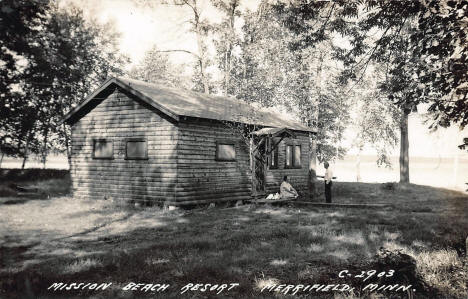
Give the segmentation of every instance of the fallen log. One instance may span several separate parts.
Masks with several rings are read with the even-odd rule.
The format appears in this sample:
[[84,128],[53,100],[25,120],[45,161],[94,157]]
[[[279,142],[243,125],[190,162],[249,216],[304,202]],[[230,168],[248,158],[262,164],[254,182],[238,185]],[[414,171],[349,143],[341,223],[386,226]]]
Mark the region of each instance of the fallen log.
[[343,208],[393,208],[395,207],[391,204],[382,203],[382,204],[377,203],[371,204],[357,204],[335,203],[321,203],[317,202],[297,201],[292,202],[296,205],[305,206],[325,207],[330,208],[334,207]]

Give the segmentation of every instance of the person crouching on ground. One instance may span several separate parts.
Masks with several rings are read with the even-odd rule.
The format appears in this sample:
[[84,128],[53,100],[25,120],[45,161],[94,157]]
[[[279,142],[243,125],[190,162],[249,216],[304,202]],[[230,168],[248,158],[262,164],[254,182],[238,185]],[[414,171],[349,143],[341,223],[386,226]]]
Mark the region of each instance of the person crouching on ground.
[[283,181],[281,184],[280,189],[281,199],[295,199],[298,197],[298,193],[297,192],[288,181],[288,177],[286,176],[284,176]]
[[330,168],[329,167],[329,163],[327,162],[324,163],[324,168],[326,169],[324,178],[325,186],[325,198],[327,203],[331,203],[332,199],[331,198],[331,194],[332,182],[333,174]]

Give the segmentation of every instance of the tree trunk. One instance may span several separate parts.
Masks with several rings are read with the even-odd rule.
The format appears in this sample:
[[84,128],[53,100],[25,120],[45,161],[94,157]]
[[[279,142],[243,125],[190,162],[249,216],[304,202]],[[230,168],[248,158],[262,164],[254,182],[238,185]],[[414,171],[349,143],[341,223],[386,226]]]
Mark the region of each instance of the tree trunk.
[[232,3],[233,7],[232,5],[229,18],[230,33],[229,31],[230,36],[227,37],[228,41],[227,41],[225,65],[225,95],[227,96],[228,94],[230,82],[230,76],[232,56],[233,47],[231,39],[235,34],[234,27],[235,17],[236,7],[237,7],[239,3],[237,1],[236,3]]
[[400,155],[399,159],[400,169],[400,183],[410,183],[409,176],[409,147],[408,124],[408,117],[411,110],[404,109],[401,116],[400,125]]
[[[316,87],[317,95],[312,97],[312,107],[313,111],[308,110],[308,123],[309,127],[316,129],[318,135],[318,131],[319,109],[321,92],[322,82],[322,71],[323,55],[320,53],[318,57],[315,76],[315,87],[312,81],[312,75],[309,75],[309,88]],[[317,156],[317,136],[313,136],[313,138],[310,138],[309,159],[309,194],[311,202],[316,200],[316,180],[317,162],[316,164]]]
[[28,132],[25,143],[24,154],[22,165],[22,169],[24,169],[26,164],[27,158],[28,160],[29,150],[29,144],[30,140],[31,132]]
[[228,94],[230,78],[231,60],[230,57],[231,53],[230,52],[232,51],[230,43],[227,49],[225,63],[225,84],[224,82],[225,88],[224,93],[226,97]]
[[204,63],[203,58],[200,58],[199,61],[200,70],[201,78],[204,90],[203,92],[206,94],[209,94],[209,88],[208,81],[206,77]]
[[356,180],[357,182],[361,182],[362,180],[360,172],[361,156],[361,149],[359,149],[357,154],[356,161]]
[[1,167],[3,160],[5,154],[2,152],[0,160],[0,170],[1,168]]
[[21,169],[24,169],[26,164],[27,158],[26,154],[23,158],[22,166]]
[[46,162],[48,154],[47,145],[48,139],[48,135],[49,127],[47,126],[44,130],[44,143],[42,149],[42,159],[43,169],[47,168],[46,167]]
[[47,155],[44,155],[43,153],[42,159],[41,163],[42,161],[42,168],[45,169],[46,169],[46,165]]
[[202,83],[204,88],[204,92],[205,94],[209,94],[209,87],[207,78],[205,73],[206,65],[206,55],[205,50],[203,46],[202,34],[200,28],[200,24],[199,13],[195,3],[195,7],[192,8],[194,12],[194,18],[195,22],[194,23],[196,35],[198,49],[199,55],[199,60],[200,72]]
[[309,133],[309,164],[308,181],[308,185],[309,197],[310,201],[314,201],[315,200],[316,188],[316,173],[317,165],[316,161],[317,157],[316,152],[317,148],[317,144],[316,137],[311,133]]

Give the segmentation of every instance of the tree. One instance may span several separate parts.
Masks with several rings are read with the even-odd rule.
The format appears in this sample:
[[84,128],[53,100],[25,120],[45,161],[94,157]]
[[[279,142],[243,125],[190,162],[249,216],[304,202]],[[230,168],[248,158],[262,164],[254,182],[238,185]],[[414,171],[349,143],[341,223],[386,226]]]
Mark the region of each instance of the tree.
[[[317,138],[311,138],[309,174],[309,187],[311,196],[315,195],[316,159],[320,162],[337,159],[344,154],[344,149],[337,145],[347,124],[349,117],[348,109],[349,105],[348,100],[340,90],[347,88],[338,82],[337,78],[340,73],[340,66],[332,60],[331,51],[334,47],[332,31],[329,20],[331,13],[335,10],[335,5],[324,2],[312,2],[307,12],[310,12],[308,21],[301,20],[305,11],[298,10],[293,6],[288,6],[282,3],[275,5],[274,8],[281,17],[281,24],[293,34],[293,38],[288,41],[288,49],[298,54],[298,62],[300,66],[298,85],[293,89],[305,94],[302,96],[294,95],[299,101],[299,111],[303,111],[307,125],[318,130]],[[308,35],[306,42],[302,39]]]
[[36,114],[37,116],[37,102],[31,101],[24,101],[25,93],[15,92],[4,101],[7,113],[2,115],[4,122],[1,129],[1,139],[2,159],[4,154],[15,157],[23,158],[22,167],[23,169],[31,152],[37,154],[40,147],[36,139],[37,129]]
[[42,49],[35,39],[46,21],[46,13],[49,1],[16,1],[8,0],[0,2],[0,116],[0,141],[2,160],[4,155],[19,157],[27,157],[30,148],[37,149],[30,141],[34,125],[29,122],[29,117],[34,115],[34,105],[27,104],[22,98],[24,94],[21,89],[21,77],[24,71],[28,60],[34,59],[36,54]]
[[[357,39],[360,43],[365,43],[368,34],[374,30],[380,30],[382,33],[367,53],[361,56],[367,55],[365,61],[373,60],[387,66],[387,77],[381,83],[381,90],[387,94],[390,100],[401,108],[400,136],[400,182],[409,183],[408,124],[408,116],[411,111],[416,111],[417,105],[421,103],[430,103],[430,110],[434,116],[434,122],[431,126],[447,126],[451,123],[458,123],[462,126],[466,125],[467,110],[466,91],[463,87],[466,82],[466,62],[464,73],[459,72],[462,63],[466,61],[466,34],[463,29],[463,22],[460,14],[466,13],[467,5],[462,3],[447,2],[447,7],[437,1],[414,1],[410,3],[394,2],[385,4],[381,3],[374,6],[373,2],[368,2],[367,7],[372,10],[359,23],[359,30],[364,34]],[[447,72],[451,66],[456,68],[453,72]]]
[[468,151],[468,138],[464,137],[466,138],[463,138],[463,142],[462,144],[458,146],[461,150],[465,150],[466,148]]
[[221,85],[224,95],[228,95],[231,80],[230,76],[232,68],[232,60],[234,48],[240,42],[235,29],[235,24],[236,18],[240,17],[241,14],[239,8],[240,4],[240,0],[213,0],[214,6],[223,13],[223,18],[220,24],[213,26],[213,30],[218,36],[218,40],[214,41],[217,53],[217,57],[218,67],[223,71],[223,81]]
[[[277,102],[278,98],[277,96],[279,83],[283,80],[280,70],[279,60],[284,54],[285,47],[281,45],[283,36],[278,22],[273,22],[268,29],[263,26],[269,17],[259,9],[259,13],[255,13],[247,12],[244,17],[244,21],[243,32],[244,38],[240,45],[241,52],[239,57],[233,57],[230,77],[231,81],[228,92],[248,102],[258,103],[266,107],[274,106]],[[277,56],[272,52],[273,48],[277,48]],[[272,38],[276,35],[277,39]]]
[[375,79],[382,73],[375,69],[365,78],[353,92],[353,108],[354,106],[352,127],[356,134],[351,145],[357,149],[356,174],[357,182],[361,181],[360,168],[360,155],[365,146],[369,146],[375,150],[378,156],[377,163],[380,166],[391,167],[391,163],[389,159],[389,151],[397,145],[399,139],[398,135],[400,119],[400,109],[387,99],[385,94],[381,93],[376,84]]
[[[2,125],[2,144],[9,143],[8,148],[17,148],[20,156],[24,157],[23,168],[30,152],[37,154],[42,153],[42,158],[44,165],[48,151],[53,147],[58,147],[67,151],[70,163],[69,130],[61,121],[66,112],[83,99],[90,90],[105,79],[110,73],[119,73],[119,68],[126,60],[118,54],[116,43],[117,34],[112,29],[109,24],[101,25],[92,20],[86,21],[81,10],[73,6],[66,9],[50,4],[44,8],[41,25],[29,41],[33,45],[31,55],[22,60],[23,67],[16,77],[16,81],[7,85],[11,90],[16,89],[15,96],[6,97],[2,109],[8,112],[6,121]],[[14,32],[16,28],[8,28]]]
[[59,125],[67,112],[85,98],[89,91],[95,88],[110,75],[122,74],[121,66],[129,60],[120,54],[117,47],[118,32],[114,28],[112,23],[100,24],[93,20],[87,21],[84,17],[81,9],[72,6],[67,9],[63,9],[56,7],[51,7],[51,15],[43,37],[45,49],[43,59],[50,61],[48,67],[43,68],[43,72],[35,72],[35,76],[42,76],[37,79],[50,78],[48,87],[44,88],[39,85],[37,89],[44,91],[50,89],[51,97],[50,104],[53,108],[53,113],[47,121],[53,132],[57,133],[58,143],[66,150],[69,162],[71,164],[70,141],[70,131],[64,124]]
[[337,147],[337,141],[341,139],[347,120],[347,101],[339,91],[339,82],[334,78],[340,73],[336,71],[336,66],[331,64],[324,49],[329,41],[326,37],[307,47],[298,47],[296,43],[300,35],[284,25],[290,15],[290,11],[286,12],[282,6],[271,5],[266,1],[262,1],[256,13],[247,12],[244,17],[243,39],[240,45],[241,53],[239,57],[234,57],[231,75],[232,80],[230,86],[232,93],[247,101],[255,102],[267,107],[278,106],[284,107],[287,111],[308,126],[318,130],[317,138],[311,138],[310,159],[310,193],[313,198],[315,193],[316,160],[322,161],[335,158],[344,153],[343,149]]
[[184,73],[184,65],[177,65],[170,62],[169,57],[167,53],[162,53],[155,45],[151,49],[146,52],[141,62],[137,66],[133,67],[129,74],[132,77],[146,82],[157,83],[162,83],[169,86],[190,89],[190,85],[189,78],[183,75]]
[[6,0],[0,2],[0,67],[0,95],[3,99],[11,93],[14,86],[18,81],[17,76],[21,73],[24,60],[33,57],[38,47],[34,42],[34,38],[40,31],[45,20],[45,14],[47,9],[48,1],[36,0],[31,1],[27,0]]
[[211,89],[212,89],[209,76],[207,72],[207,68],[210,63],[206,41],[206,38],[211,30],[211,27],[207,20],[202,17],[202,11],[200,7],[200,0],[173,0],[167,1],[163,0],[162,3],[168,5],[173,5],[188,8],[190,11],[192,16],[189,22],[191,25],[190,31],[195,34],[197,46],[197,53],[182,49],[174,49],[162,51],[160,52],[183,52],[192,55],[196,60],[196,65],[194,79],[195,87],[193,88],[197,91],[201,91],[209,95]]
[[[416,109],[418,103],[430,103],[435,120],[434,126],[446,126],[452,123],[459,123],[462,127],[467,124],[466,77],[466,25],[464,19],[467,8],[467,3],[460,1],[439,2],[434,0],[405,2],[397,1],[374,1],[368,0],[361,4],[354,2],[336,2],[327,6],[335,12],[329,14],[329,23],[332,30],[346,37],[349,42],[350,48],[335,48],[335,57],[343,61],[346,68],[342,78],[360,81],[365,73],[370,62],[380,63],[386,67],[388,75],[381,85],[382,92],[386,93],[391,101],[401,108],[401,181],[406,183],[409,179],[408,167],[407,126],[408,114]],[[321,37],[315,33],[309,34],[304,28],[309,28],[318,12],[328,9],[326,5],[317,8],[317,3],[305,1],[292,4],[290,9],[299,13],[291,21],[290,26],[305,33],[300,42],[308,44]]]
[[419,89],[424,89],[419,92],[424,101],[431,103],[429,110],[434,114],[434,126],[439,125],[445,127],[453,123],[459,123],[462,128],[468,125],[468,101],[467,97],[468,85],[468,68],[467,57],[468,53],[467,38],[467,27],[466,18],[468,7],[467,1],[421,1],[421,6],[417,18],[417,29],[412,33],[411,40],[415,51],[414,56],[421,56],[420,63],[414,70],[419,78],[420,84]]

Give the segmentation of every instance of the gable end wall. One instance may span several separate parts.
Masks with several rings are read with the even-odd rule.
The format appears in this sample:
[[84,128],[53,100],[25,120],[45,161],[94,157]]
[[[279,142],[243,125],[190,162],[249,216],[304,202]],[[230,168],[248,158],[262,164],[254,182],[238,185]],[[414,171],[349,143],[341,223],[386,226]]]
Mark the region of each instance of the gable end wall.
[[[72,164],[71,171],[73,192],[75,197],[93,199],[110,199],[118,201],[138,201],[142,203],[174,201],[177,181],[177,160],[176,153],[178,129],[175,125],[137,101],[117,89],[91,111],[72,126]],[[125,153],[126,139],[135,137],[146,138],[148,147],[148,160],[125,160]],[[113,160],[92,159],[93,139],[107,139],[113,141]]]

